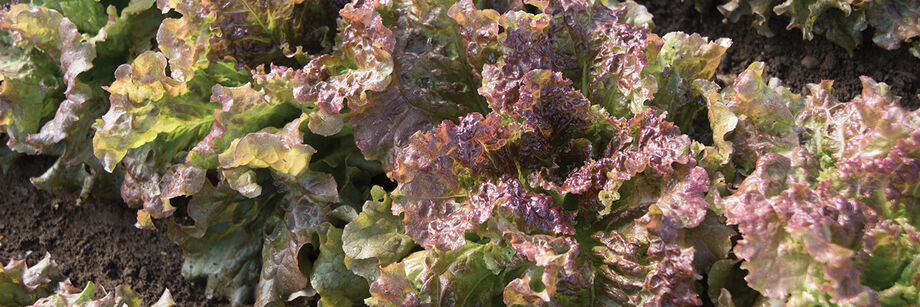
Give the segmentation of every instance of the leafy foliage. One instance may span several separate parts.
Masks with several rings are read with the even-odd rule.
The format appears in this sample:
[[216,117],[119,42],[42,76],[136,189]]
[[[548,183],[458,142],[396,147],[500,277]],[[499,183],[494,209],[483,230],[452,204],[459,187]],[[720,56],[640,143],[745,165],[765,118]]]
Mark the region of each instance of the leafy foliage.
[[[636,305],[905,305],[918,304],[920,200],[920,112],[902,110],[885,85],[864,77],[864,93],[845,104],[834,99],[831,81],[809,85],[810,94],[797,94],[763,75],[764,63],[754,63],[723,89],[711,79],[731,41],[678,32],[658,36],[649,32],[651,15],[635,2],[577,0],[479,1],[408,0],[400,1],[219,1],[173,0],[116,2],[107,8],[92,0],[14,4],[1,17],[0,128],[8,141],[0,155],[0,163],[21,154],[58,154],[58,163],[32,182],[43,188],[79,186],[84,196],[119,186],[122,200],[137,211],[137,227],[155,229],[155,219],[168,219],[166,232],[184,250],[183,276],[206,282],[206,295],[238,305],[277,306],[305,300],[322,306],[539,305],[631,306]],[[14,260],[3,272],[1,305],[29,304],[44,296],[49,304],[94,297],[93,284],[81,291],[57,285],[60,277],[47,262],[33,270]],[[827,34],[850,30],[802,15],[807,10],[850,9],[845,18],[882,18],[865,10],[866,3],[818,2],[807,8],[789,0],[776,11],[792,15],[796,27]],[[754,1],[729,3],[722,7],[729,17],[753,11],[765,23],[768,4]],[[117,290],[110,300],[135,300],[129,290]],[[901,19],[877,27],[905,28]]]
[[[714,202],[725,215],[728,223],[737,225],[743,238],[733,248],[734,254],[744,260],[740,268],[750,271],[745,278],[751,288],[760,292],[766,300],[793,305],[823,304],[880,305],[915,304],[916,290],[905,290],[895,276],[915,276],[917,232],[913,206],[909,205],[917,190],[908,187],[916,184],[908,174],[903,185],[893,184],[890,178],[915,167],[913,158],[908,158],[917,137],[918,111],[909,112],[897,106],[898,98],[889,94],[887,86],[863,76],[863,94],[846,103],[841,103],[830,94],[832,81],[810,85],[811,94],[806,97],[792,94],[775,80],[764,81],[762,63],[754,63],[735,80],[732,88],[708,94],[710,105],[724,105],[729,111],[711,114],[713,123],[726,121],[717,117],[733,117],[736,124],[728,139],[721,146],[733,148],[741,172],[752,171],[731,194]],[[880,261],[885,261],[895,269],[889,272],[867,269]],[[881,272],[889,282],[877,283],[873,281]],[[875,239],[882,232],[886,232],[884,244]],[[886,253],[889,249],[898,251],[897,256]],[[732,292],[723,292],[727,299],[731,299]],[[884,168],[886,173],[869,173]],[[714,92],[714,86],[701,86]],[[873,185],[872,192],[863,189]]]
[[[864,1],[826,0],[729,0],[718,6],[718,10],[724,15],[727,21],[736,22],[744,16],[753,16],[753,25],[759,33],[768,37],[774,35],[767,25],[772,16],[783,16],[789,19],[786,29],[800,28],[804,39],[811,40],[815,34],[820,34],[851,52],[863,42],[863,33],[871,26],[874,31],[872,41],[878,46],[888,50],[898,49],[904,43],[910,44],[912,53],[920,58],[920,52],[917,37],[920,33],[920,26],[917,21],[920,16],[920,4],[915,0],[886,0]],[[706,0],[697,0],[697,8],[700,9],[706,6]]]
[[[90,281],[83,289],[75,287],[62,274],[56,263],[52,260],[50,254],[46,254],[41,260],[32,266],[28,266],[25,259],[12,259],[0,269],[0,304],[7,306],[121,306],[135,307],[142,305],[142,299],[129,287],[124,285],[118,286],[114,292],[107,292]],[[161,297],[153,306],[161,307],[176,306],[167,288]]]

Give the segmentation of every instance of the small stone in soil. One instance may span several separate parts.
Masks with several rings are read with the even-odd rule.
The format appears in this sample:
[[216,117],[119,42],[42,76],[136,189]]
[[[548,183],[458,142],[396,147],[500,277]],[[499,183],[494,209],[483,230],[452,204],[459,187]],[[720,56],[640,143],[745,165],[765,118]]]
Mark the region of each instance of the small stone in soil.
[[809,69],[811,69],[815,67],[819,64],[818,60],[815,57],[811,56],[805,56],[801,61],[800,63],[804,66]]

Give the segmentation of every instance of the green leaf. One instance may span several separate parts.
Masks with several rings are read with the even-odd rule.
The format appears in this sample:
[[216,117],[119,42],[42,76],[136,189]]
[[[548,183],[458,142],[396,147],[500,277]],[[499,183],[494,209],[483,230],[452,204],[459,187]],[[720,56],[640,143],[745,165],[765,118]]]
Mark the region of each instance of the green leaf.
[[[649,39],[648,58],[648,65],[643,69],[643,73],[651,74],[657,82],[657,89],[652,100],[646,104],[660,112],[667,112],[669,120],[681,127],[683,131],[696,140],[704,139],[711,130],[699,123],[705,117],[706,106],[699,92],[695,91],[694,84],[695,80],[708,80],[713,77],[726,51],[731,45],[731,39],[721,38],[712,41],[695,33],[691,35],[680,32],[671,32],[661,38],[653,37]],[[703,129],[696,128],[701,125]]]
[[[65,130],[77,120],[69,118],[55,119],[42,128],[42,133],[35,136],[22,134],[35,133],[42,117],[49,115],[60,105],[63,113],[71,109],[80,109],[89,98],[87,87],[77,79],[78,75],[92,68],[92,60],[97,56],[93,43],[85,41],[73,23],[56,11],[47,8],[18,4],[9,8],[0,24],[0,28],[11,31],[17,45],[25,49],[35,48],[56,63],[63,75],[63,81],[66,86],[63,102],[53,102],[45,99],[40,95],[23,91],[36,90],[47,92],[54,86],[54,81],[49,81],[47,73],[58,74],[56,69],[50,67],[48,62],[41,62],[40,66],[34,66],[21,62],[43,59],[15,57],[19,63],[14,66],[3,66],[12,70],[3,72],[4,80],[14,81],[9,85],[4,81],[2,93],[6,93],[7,99],[2,99],[6,107],[0,106],[0,125],[7,126],[11,121],[22,122],[15,129],[6,133],[11,137],[9,143],[14,150],[34,154],[46,152],[55,144],[67,137],[68,133],[53,133],[59,130]],[[24,73],[35,73],[44,77],[31,80],[14,80],[25,77]]]
[[21,259],[17,260],[13,259],[0,268],[0,304],[7,306],[23,306],[31,304],[40,298],[53,294],[56,288],[56,283],[63,279],[56,263],[51,259],[51,255],[46,253],[42,260],[32,266],[27,266],[26,259]]
[[187,226],[170,221],[168,232],[170,236],[183,249],[184,261],[182,267],[182,275],[189,280],[206,280],[206,294],[210,297],[226,297],[235,305],[246,304],[253,301],[261,266],[262,233],[268,219],[275,209],[270,199],[252,199],[244,197],[224,184],[214,188],[206,181],[201,189],[188,203],[188,214],[195,224]]
[[[346,266],[345,261],[346,257],[343,251],[342,229],[327,225],[320,228],[319,235],[320,243],[320,254],[315,263],[311,278],[311,284],[321,296],[317,306],[349,306],[360,305],[364,299],[369,296],[367,280],[351,272]],[[325,232],[321,228],[326,228]]]
[[514,253],[512,249],[491,244],[480,244],[469,242],[456,251],[440,251],[436,249],[415,252],[401,261],[382,268],[380,277],[370,286],[371,297],[364,301],[371,306],[488,305],[500,304],[501,290],[509,280],[506,274],[517,266],[513,257]]
[[303,134],[299,130],[299,126],[304,117],[287,124],[281,131],[269,127],[261,132],[251,133],[232,141],[228,149],[219,155],[220,166],[225,169],[230,169],[238,167],[261,168],[270,168],[278,172],[297,178],[306,171],[312,155],[317,151],[307,144],[303,144]]
[[746,15],[753,15],[753,20],[752,25],[757,29],[758,33],[767,37],[771,37],[775,34],[769,29],[769,21],[773,15],[773,6],[778,1],[770,0],[731,0],[723,4],[718,6],[718,10],[726,17],[725,20],[733,23],[736,22]]
[[100,30],[107,22],[107,17],[105,13],[105,9],[99,1],[95,0],[37,0],[30,3],[34,6],[41,6],[58,11],[64,16],[71,20],[76,26],[79,31],[85,33],[94,34]]
[[917,19],[920,14],[920,6],[917,6],[917,2],[912,0],[888,0],[884,1],[873,1],[865,4],[867,13],[868,23],[876,29],[872,39],[877,45],[888,50],[898,49],[902,43],[913,40],[916,45],[915,37],[920,34],[920,25],[911,21]]
[[111,94],[111,106],[108,112],[93,125],[97,131],[93,140],[94,152],[108,171],[112,171],[117,163],[121,161],[128,151],[152,142],[162,133],[165,137],[181,133],[200,133],[202,127],[207,128],[213,121],[212,112],[216,107],[203,99],[203,93],[189,91],[190,84],[165,76],[166,57],[159,53],[148,51],[139,56],[131,65],[122,65],[116,72],[116,81],[107,89]]
[[879,292],[881,306],[905,306],[920,303],[920,291],[915,282],[920,275],[920,234],[913,227],[897,225],[888,221],[883,221],[868,230],[862,252],[870,257],[862,271],[862,283]]
[[365,203],[362,210],[356,219],[345,226],[342,233],[343,249],[346,255],[345,262],[346,266],[354,273],[366,279],[370,282],[374,282],[379,276],[379,268],[387,266],[405,257],[415,245],[409,237],[404,233],[400,217],[392,215],[391,206],[392,201],[385,191],[377,185],[371,191],[372,199]]
[[312,255],[322,248],[319,234],[328,221],[329,208],[325,204],[300,202],[292,205],[281,220],[276,220],[275,216],[265,224],[275,228],[270,234],[266,234],[262,250],[262,270],[259,281],[255,305],[262,306],[289,301],[301,296],[314,296],[317,290],[310,284],[312,277],[311,272],[318,263],[307,255]]
[[52,114],[63,98],[64,81],[62,73],[56,63],[48,56],[36,49],[28,47],[22,48],[13,45],[16,41],[10,33],[5,31],[0,33],[0,37],[3,41],[1,52],[3,66],[0,67],[3,80],[0,91],[0,130],[8,136],[7,146],[16,151],[21,152],[34,153],[40,151],[24,143],[29,135],[37,132],[41,126],[43,118]]
[[263,90],[256,91],[249,84],[239,87],[228,87],[217,84],[212,89],[211,101],[219,103],[221,107],[214,111],[214,121],[209,134],[190,151],[187,160],[193,165],[206,169],[214,169],[220,165],[218,154],[222,153],[229,149],[233,144],[237,144],[247,133],[257,131],[281,123],[289,122],[295,118],[297,111],[294,107],[275,99]]

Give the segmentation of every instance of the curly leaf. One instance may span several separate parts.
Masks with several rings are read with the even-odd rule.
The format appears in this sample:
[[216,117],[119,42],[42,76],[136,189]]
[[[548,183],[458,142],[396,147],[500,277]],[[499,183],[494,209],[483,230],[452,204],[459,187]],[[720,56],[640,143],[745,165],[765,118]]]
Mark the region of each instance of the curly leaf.
[[[648,41],[648,65],[641,72],[654,76],[657,84],[653,99],[647,105],[662,112],[667,112],[670,120],[687,131],[684,131],[696,139],[702,139],[708,132],[708,128],[700,131],[696,128],[702,116],[704,105],[693,85],[695,80],[707,80],[712,78],[725,52],[731,45],[731,39],[721,38],[711,41],[694,33],[690,35],[679,32],[671,32],[660,38],[656,36],[651,36]],[[634,108],[632,113],[639,113]]]
[[118,306],[137,307],[141,306],[142,300],[136,293],[126,286],[120,286],[116,288],[116,291],[107,293],[100,287],[101,292],[105,295],[102,298],[96,299],[96,285],[90,281],[85,288],[81,290],[65,282],[56,293],[50,296],[42,298],[35,302],[32,306],[94,306],[114,307]]
[[206,295],[210,297],[227,297],[235,305],[252,302],[260,272],[261,262],[260,252],[262,245],[261,235],[268,215],[272,209],[264,199],[248,199],[225,185],[213,187],[206,181],[200,191],[188,203],[188,215],[194,221],[194,225],[186,226],[171,222],[168,229],[170,237],[182,248],[184,256],[182,271],[184,277],[191,280],[202,279],[207,282]]
[[[43,132],[34,136],[25,134],[35,133],[42,117],[49,115],[59,102],[43,99],[43,94],[23,92],[29,90],[48,91],[60,85],[54,78],[58,71],[46,62],[42,63],[42,55],[35,54],[30,57],[23,57],[24,51],[18,57],[22,66],[4,66],[15,70],[4,72],[4,82],[2,91],[6,93],[2,103],[7,106],[0,105],[0,123],[4,126],[13,124],[12,129],[5,129],[10,138],[8,143],[16,150],[34,154],[46,152],[55,144],[67,137],[68,133],[53,133],[57,131],[64,131],[77,120],[70,118],[57,118],[68,116],[72,109],[80,109],[89,98],[88,89],[84,84],[77,80],[78,75],[92,68],[96,52],[94,44],[85,40],[71,21],[56,11],[43,7],[34,7],[23,3],[9,7],[0,20],[0,28],[11,31],[18,45],[36,48],[58,65],[62,74],[65,86],[63,101],[55,119],[42,128]],[[40,74],[52,73],[41,78],[22,75],[31,69]],[[33,63],[33,59],[40,62]],[[8,84],[6,80],[13,81]]]
[[266,224],[275,229],[271,233],[265,235],[262,251],[261,273],[256,294],[255,306],[264,306],[291,300],[301,296],[314,296],[317,290],[310,285],[311,280],[310,269],[316,265],[313,260],[303,256],[320,248],[320,242],[315,238],[320,231],[320,224],[327,222],[328,207],[317,204],[303,202],[299,202],[290,206],[282,220],[278,221],[272,219],[278,216],[273,216]]
[[486,117],[474,112],[462,119],[460,126],[446,120],[434,130],[413,135],[408,146],[400,149],[388,175],[399,183],[394,195],[393,214],[405,213],[404,220],[407,234],[424,247],[436,246],[442,249],[455,250],[464,244],[464,232],[485,221],[491,215],[492,205],[471,202],[466,199],[467,188],[458,176],[475,177],[493,168],[488,152],[501,149],[517,133],[514,126],[503,126],[500,117],[493,113]]
[[51,255],[46,253],[42,260],[32,266],[28,266],[25,259],[16,260],[12,259],[0,269],[0,304],[11,306],[19,306],[31,304],[38,299],[49,295],[55,292],[56,283],[63,278],[55,262],[51,259]]
[[247,132],[256,131],[280,122],[290,122],[297,112],[293,107],[274,97],[274,93],[266,93],[265,89],[257,91],[249,84],[239,87],[228,87],[217,84],[211,89],[211,101],[219,103],[221,107],[213,112],[214,121],[209,134],[190,151],[187,160],[196,166],[207,169],[216,168],[220,163],[217,155],[228,149],[234,141],[244,136]]
[[392,201],[382,188],[376,186],[371,190],[372,200],[367,201],[356,219],[345,226],[342,234],[343,248],[345,255],[345,265],[354,273],[366,279],[370,282],[374,282],[380,274],[379,269],[397,261],[408,255],[414,244],[410,238],[404,233],[400,217],[392,215],[391,206]]
[[345,306],[360,305],[363,300],[368,297],[368,284],[366,280],[351,272],[346,266],[345,261],[346,257],[343,252],[342,229],[329,226],[325,233],[320,232],[320,256],[316,261],[311,281],[312,285],[320,295],[319,306]]
[[478,83],[475,66],[471,69],[469,60],[476,65],[476,59],[466,57],[465,44],[471,43],[463,39],[463,27],[449,16],[452,2],[448,1],[419,0],[415,1],[398,1],[380,8],[384,13],[393,13],[394,22],[386,24],[392,31],[395,45],[391,52],[393,69],[390,76],[392,80],[387,87],[349,101],[349,108],[356,112],[345,118],[354,126],[356,144],[367,158],[388,163],[397,147],[405,146],[414,132],[428,130],[443,120],[453,120],[472,111],[486,112],[481,96],[475,94]]
[[381,270],[380,276],[370,287],[371,297],[364,302],[371,306],[418,306],[441,305],[494,305],[500,297],[500,290],[506,282],[504,272],[511,270],[520,263],[510,248],[487,244],[468,243],[454,251],[440,251],[432,249],[413,253],[399,262],[391,264]]
[[[336,117],[344,106],[346,98],[355,98],[367,91],[382,91],[390,82],[390,75],[393,70],[392,51],[396,47],[392,31],[384,26],[380,15],[371,7],[356,7],[350,4],[340,11],[341,17],[348,22],[340,36],[342,40],[338,42],[340,54],[322,55],[313,59],[305,68],[305,79],[295,88],[295,96],[300,103],[306,105],[315,105],[323,115]],[[328,136],[336,133],[336,130],[316,129],[315,133]]]
[[[535,272],[513,280],[505,286],[503,293],[505,305],[536,305],[554,301],[553,297],[557,292],[569,294],[576,293],[589,287],[593,277],[590,270],[578,261],[580,246],[572,238],[564,237],[554,237],[546,235],[539,235],[529,236],[514,232],[506,232],[505,236],[511,246],[521,255],[542,269],[542,274]],[[531,283],[532,275],[539,275],[539,281],[542,285],[541,289],[534,289]]]
[[797,182],[794,176],[790,176],[792,165],[790,159],[774,154],[768,154],[759,159],[756,172],[744,180],[736,193],[720,201],[729,223],[738,224],[743,238],[734,248],[735,254],[746,261],[741,266],[750,272],[746,278],[751,287],[768,297],[779,299],[786,298],[789,303],[797,304],[830,302],[849,304],[871,304],[877,301],[878,295],[871,289],[860,284],[860,273],[856,266],[854,249],[868,226],[876,217],[859,202],[845,198],[825,189],[814,190]]
[[910,0],[905,1],[891,0],[880,2],[872,1],[865,4],[868,15],[868,23],[876,29],[872,39],[877,45],[888,50],[893,50],[899,48],[902,42],[906,42],[920,35],[920,25],[916,22],[920,16],[920,7],[916,1]]
[[718,6],[718,10],[725,16],[725,21],[736,22],[746,15],[753,15],[753,19],[752,26],[756,28],[759,34],[769,37],[775,36],[769,28],[769,21],[773,14],[774,0],[731,0],[723,4]]

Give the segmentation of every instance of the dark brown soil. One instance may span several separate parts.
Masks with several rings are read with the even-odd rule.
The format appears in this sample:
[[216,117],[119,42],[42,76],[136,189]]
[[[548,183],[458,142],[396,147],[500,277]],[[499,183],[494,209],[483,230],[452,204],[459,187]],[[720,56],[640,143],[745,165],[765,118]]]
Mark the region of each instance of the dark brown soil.
[[[74,206],[75,196],[64,192],[51,193],[38,191],[29,183],[28,178],[38,175],[52,164],[53,159],[46,157],[23,157],[0,179],[0,234],[4,237],[1,242],[0,255],[5,261],[32,251],[31,263],[35,262],[46,252],[50,252],[65,274],[78,286],[92,280],[110,290],[120,283],[128,284],[144,297],[146,303],[153,303],[167,287],[180,306],[227,305],[221,302],[209,301],[205,298],[203,283],[189,283],[180,276],[182,257],[178,247],[168,239],[163,231],[145,231],[134,228],[135,211],[118,202],[91,200],[79,207]],[[836,96],[847,101],[861,91],[858,76],[867,75],[891,85],[895,94],[903,97],[906,105],[916,108],[920,103],[915,95],[920,91],[920,59],[913,58],[906,50],[886,51],[875,46],[868,40],[850,56],[841,48],[820,37],[804,42],[799,31],[784,31],[782,18],[775,18],[771,26],[777,35],[772,38],[761,37],[750,26],[750,20],[742,20],[735,24],[722,24],[722,17],[713,7],[701,14],[693,10],[693,0],[639,0],[655,15],[656,33],[662,34],[672,31],[696,32],[711,38],[728,37],[734,41],[718,71],[723,77],[732,76],[742,71],[753,61],[767,62],[767,74],[781,79],[795,91],[805,94],[804,85],[826,79],[835,79]],[[806,56],[814,57],[816,64],[810,67],[801,63]]]
[[102,286],[108,290],[113,290],[118,284],[127,284],[144,298],[145,305],[155,302],[165,289],[169,289],[179,306],[222,305],[205,300],[204,283],[188,283],[181,275],[182,254],[177,245],[167,238],[164,226],[158,231],[139,230],[134,227],[135,211],[118,202],[105,202],[91,199],[80,206],[75,206],[76,195],[65,193],[50,193],[37,190],[29,181],[30,177],[39,175],[55,161],[51,157],[22,157],[4,174],[0,176],[0,233],[3,237],[0,249],[0,258],[4,264],[12,257],[21,258],[28,250],[33,253],[28,257],[30,265],[38,261],[46,252],[50,252],[52,257],[58,264],[64,276],[69,277],[74,285],[82,288],[89,280]]
[[[891,52],[880,48],[872,43],[870,37],[871,29],[865,32],[866,38],[851,56],[842,48],[818,35],[811,41],[803,41],[800,29],[784,30],[788,21],[781,17],[771,18],[770,27],[776,35],[770,38],[759,35],[751,25],[751,18],[743,18],[736,23],[722,23],[723,17],[713,5],[701,13],[694,10],[694,0],[636,0],[646,6],[654,16],[655,32],[660,35],[673,31],[682,31],[688,33],[697,33],[711,38],[728,37],[734,42],[725,56],[717,74],[734,77],[754,61],[766,62],[765,74],[783,80],[784,84],[797,93],[809,93],[805,88],[806,84],[819,82],[824,79],[834,81],[835,96],[842,101],[848,101],[863,90],[858,76],[865,75],[890,85],[894,94],[902,97],[902,105],[914,109],[920,106],[920,101],[916,96],[920,91],[920,59],[912,56],[905,47]],[[803,64],[803,58],[814,57],[813,66]]]

